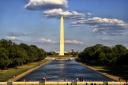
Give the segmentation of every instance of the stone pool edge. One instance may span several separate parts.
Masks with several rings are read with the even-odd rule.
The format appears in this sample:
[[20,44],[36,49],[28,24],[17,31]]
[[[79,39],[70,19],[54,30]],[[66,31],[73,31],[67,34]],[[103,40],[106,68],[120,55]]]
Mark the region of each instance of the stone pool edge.
[[[16,78],[11,78],[8,80],[6,81],[16,81],[22,78],[30,73],[34,71],[47,64],[51,62],[51,60],[44,59],[44,60],[43,59],[42,61],[43,63],[38,66],[37,66],[33,68],[29,69],[26,71],[16,76],[14,77]],[[43,61],[44,61],[45,61],[44,63]]]
[[[100,73],[101,74],[113,80],[114,81],[119,81],[119,78],[121,77],[112,75],[111,74],[99,71],[98,70],[98,69],[93,67],[86,64],[85,64],[78,62],[79,63],[82,65],[87,67],[88,68]],[[121,79],[121,81],[126,81],[123,79]]]

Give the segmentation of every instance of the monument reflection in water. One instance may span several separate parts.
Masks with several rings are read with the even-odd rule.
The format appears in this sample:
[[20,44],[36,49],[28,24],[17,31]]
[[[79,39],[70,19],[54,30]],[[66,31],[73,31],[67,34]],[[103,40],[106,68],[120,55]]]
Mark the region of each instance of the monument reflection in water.
[[99,73],[88,68],[79,64],[79,63],[73,60],[55,60],[46,65],[36,70],[30,74],[27,75],[18,81],[24,81],[22,80],[31,81],[44,81],[43,78],[46,77],[46,80],[49,81],[57,81],[66,80],[71,81],[79,79],[81,80],[90,81],[110,81],[112,80],[108,78]]

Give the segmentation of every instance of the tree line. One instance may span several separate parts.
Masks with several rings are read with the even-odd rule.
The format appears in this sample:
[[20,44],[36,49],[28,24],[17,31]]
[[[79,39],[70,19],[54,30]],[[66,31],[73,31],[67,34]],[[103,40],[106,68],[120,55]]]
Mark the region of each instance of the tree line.
[[121,45],[116,45],[113,47],[111,47],[105,46],[101,44],[97,44],[97,45],[85,48],[82,52],[79,53],[78,58],[77,60],[83,62],[87,64],[96,65],[103,65],[107,66],[105,65],[118,66],[128,66],[128,60],[127,62],[128,58],[128,50],[125,46]]
[[38,61],[43,59],[46,57],[46,53],[43,49],[36,47],[38,46],[32,45],[28,45],[23,43],[19,44],[17,44],[11,41],[12,40],[7,40],[3,39],[1,40],[0,41],[0,69],[6,69],[4,68],[14,67],[29,63],[36,61]]

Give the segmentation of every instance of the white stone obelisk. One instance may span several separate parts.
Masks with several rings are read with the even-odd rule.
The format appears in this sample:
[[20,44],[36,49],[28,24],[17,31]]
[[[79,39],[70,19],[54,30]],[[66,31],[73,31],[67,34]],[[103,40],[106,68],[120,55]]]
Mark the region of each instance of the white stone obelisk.
[[63,16],[61,16],[60,21],[60,51],[59,55],[62,56],[64,56],[64,21]]

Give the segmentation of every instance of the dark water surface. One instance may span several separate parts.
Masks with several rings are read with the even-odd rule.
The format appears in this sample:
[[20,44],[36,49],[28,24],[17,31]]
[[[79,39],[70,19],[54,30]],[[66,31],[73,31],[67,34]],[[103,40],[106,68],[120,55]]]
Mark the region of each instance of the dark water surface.
[[25,76],[21,79],[17,81],[24,81],[22,80],[31,81],[43,81],[43,79],[45,76],[47,80],[51,81],[66,80],[73,81],[71,80],[81,79],[87,81],[110,81],[112,80],[104,76],[98,72],[95,71],[88,68],[84,66],[83,66],[77,62],[73,60],[54,60],[48,64],[44,66]]

